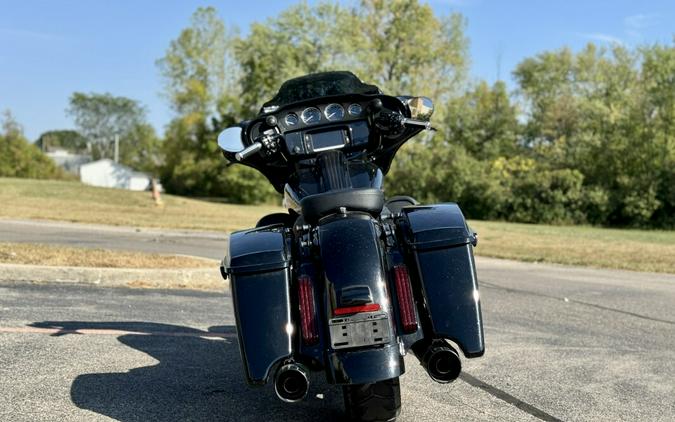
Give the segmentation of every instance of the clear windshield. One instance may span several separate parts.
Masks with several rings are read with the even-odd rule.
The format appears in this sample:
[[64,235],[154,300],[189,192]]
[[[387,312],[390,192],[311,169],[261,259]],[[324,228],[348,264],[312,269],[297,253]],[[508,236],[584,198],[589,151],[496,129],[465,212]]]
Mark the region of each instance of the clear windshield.
[[307,75],[286,81],[273,99],[263,105],[263,109],[267,109],[271,107],[283,107],[289,104],[329,96],[352,94],[380,94],[381,92],[378,87],[363,83],[357,76],[350,72],[346,71],[334,71]]

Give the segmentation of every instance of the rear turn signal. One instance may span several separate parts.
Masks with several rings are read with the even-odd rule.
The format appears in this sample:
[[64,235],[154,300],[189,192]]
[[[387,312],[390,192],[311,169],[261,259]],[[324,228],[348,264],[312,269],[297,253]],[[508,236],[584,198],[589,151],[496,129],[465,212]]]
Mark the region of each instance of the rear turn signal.
[[417,329],[417,321],[409,274],[405,265],[395,265],[394,270],[396,291],[399,305],[400,315],[402,325],[404,333],[414,333]]
[[299,276],[298,285],[299,301],[302,338],[304,345],[313,345],[317,343],[319,338],[318,333],[316,317],[313,287],[310,277],[306,275]]

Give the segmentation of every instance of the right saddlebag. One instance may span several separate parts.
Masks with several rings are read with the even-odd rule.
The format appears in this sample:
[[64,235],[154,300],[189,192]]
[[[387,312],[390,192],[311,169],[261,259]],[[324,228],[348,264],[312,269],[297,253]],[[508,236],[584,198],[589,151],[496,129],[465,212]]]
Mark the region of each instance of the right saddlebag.
[[414,268],[411,275],[420,287],[425,307],[429,317],[430,328],[435,338],[445,338],[458,344],[467,358],[482,356],[484,352],[484,340],[478,287],[473,254],[473,246],[476,240],[474,233],[470,230],[458,205],[453,203],[425,206],[412,206],[402,208],[398,225],[405,247],[410,265]]

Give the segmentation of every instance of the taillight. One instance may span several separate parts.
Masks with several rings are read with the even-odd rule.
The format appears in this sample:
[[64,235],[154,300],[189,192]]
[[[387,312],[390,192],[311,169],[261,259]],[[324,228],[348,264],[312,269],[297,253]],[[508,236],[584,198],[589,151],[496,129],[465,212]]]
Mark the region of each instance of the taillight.
[[398,300],[401,321],[404,333],[411,333],[417,331],[417,321],[409,274],[405,265],[395,265],[394,270],[396,291]]
[[299,276],[298,284],[299,300],[301,327],[303,344],[312,345],[317,343],[319,338],[317,326],[313,288],[310,277],[306,275]]
[[372,312],[380,310],[380,304],[365,304],[367,305],[362,305],[336,308],[333,315],[338,316],[357,313],[364,312]]

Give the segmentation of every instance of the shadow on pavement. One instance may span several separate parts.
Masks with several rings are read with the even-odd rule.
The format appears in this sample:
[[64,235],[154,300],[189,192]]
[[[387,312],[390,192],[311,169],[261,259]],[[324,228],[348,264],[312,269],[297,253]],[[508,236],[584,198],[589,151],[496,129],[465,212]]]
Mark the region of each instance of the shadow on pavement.
[[[78,330],[118,330],[134,332],[118,336],[118,340],[125,345],[149,355],[160,362],[156,365],[130,369],[128,372],[83,374],[77,376],[71,387],[71,399],[76,406],[122,421],[296,421],[337,421],[343,419],[341,390],[322,381],[321,376],[313,377],[311,390],[306,401],[294,404],[284,403],[277,399],[271,385],[259,389],[246,386],[236,338],[235,328],[231,326],[214,326],[205,331],[183,326],[143,322],[110,322],[46,321],[30,324],[34,327],[60,329],[53,336],[73,334]],[[199,336],[217,333],[226,335],[226,339],[201,337]],[[317,393],[324,394],[323,400],[316,397]]]

